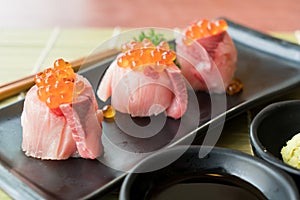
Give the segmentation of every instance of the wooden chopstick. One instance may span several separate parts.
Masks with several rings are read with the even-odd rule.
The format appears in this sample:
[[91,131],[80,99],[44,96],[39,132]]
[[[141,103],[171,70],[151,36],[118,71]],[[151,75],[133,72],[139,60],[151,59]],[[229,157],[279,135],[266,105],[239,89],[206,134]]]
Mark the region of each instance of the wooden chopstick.
[[[6,84],[0,85],[0,101],[5,99],[6,98],[16,95],[22,92],[26,91],[35,84],[34,81],[34,75],[31,75],[20,79]],[[74,71],[79,71],[77,70],[82,69],[81,66],[83,63],[85,67],[87,67],[91,65],[104,60],[110,57],[117,55],[120,51],[116,49],[110,49],[108,50],[96,53],[90,56],[81,58],[71,62]]]

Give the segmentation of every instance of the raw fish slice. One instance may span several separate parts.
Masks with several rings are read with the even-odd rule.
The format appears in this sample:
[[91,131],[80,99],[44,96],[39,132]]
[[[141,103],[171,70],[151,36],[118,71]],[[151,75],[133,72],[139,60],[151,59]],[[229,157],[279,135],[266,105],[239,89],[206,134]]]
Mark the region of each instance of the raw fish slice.
[[196,41],[203,46],[206,50],[214,63],[218,69],[222,77],[224,84],[226,88],[230,83],[234,75],[236,68],[237,56],[237,52],[234,44],[231,38],[227,32],[223,32],[206,38],[201,38]]
[[91,86],[87,80],[77,74],[77,79],[84,82],[84,89],[80,95],[76,98],[72,104],[61,104],[59,108],[55,109],[51,109],[37,97],[37,86],[33,86],[28,92],[25,99],[23,113],[22,111],[21,122],[23,129],[23,135],[22,148],[26,155],[37,158],[56,160],[66,159],[72,156],[80,156],[84,158],[89,158],[93,159],[102,154],[103,149],[101,139],[102,128],[99,113],[97,110],[98,106]]
[[71,127],[67,126],[67,122],[64,116],[61,115],[59,116],[55,114],[42,102],[38,99],[37,95],[37,87],[33,86],[28,92],[25,99],[24,105],[24,109],[21,116],[21,122],[23,129],[23,135],[22,148],[26,155],[37,158],[46,159],[57,160],[66,159],[73,155],[77,148],[74,140],[72,134]]
[[[141,116],[139,117],[155,115],[167,110],[167,115],[176,119],[181,117],[186,110],[187,98],[187,93],[183,77],[178,69],[175,65],[172,67],[168,67],[162,72],[156,72],[151,65],[144,66],[145,70],[141,71],[134,71],[128,68],[122,68],[117,65],[116,61],[114,61],[106,72],[101,82],[97,91],[97,95],[102,101],[106,101],[111,95],[111,102],[113,107],[117,110],[124,113],[128,113],[134,116]],[[176,90],[180,88],[180,92]],[[177,85],[180,87],[173,87]]]
[[176,56],[175,52],[170,49],[167,42],[162,42],[156,46],[149,39],[144,39],[143,42],[136,42],[136,41],[127,43],[122,46],[123,53],[119,54],[116,60],[110,65],[101,81],[97,91],[97,95],[102,101],[106,101],[111,96],[111,104],[117,111],[130,114],[132,116],[143,117],[157,115],[165,111],[167,115],[178,120],[185,112],[187,108],[187,91],[183,76],[178,68],[174,63]]
[[86,79],[81,79],[86,85],[84,92],[80,95],[72,105],[68,104],[64,104],[60,106],[60,108],[67,121],[67,126],[71,127],[73,139],[76,143],[77,149],[81,157],[94,159],[100,155],[103,150],[101,138],[102,129],[98,120],[97,111],[97,106],[95,98],[93,92],[92,87],[88,83]]
[[176,46],[177,60],[180,65],[181,72],[188,81],[193,89],[198,90],[207,90],[207,80],[206,80],[200,75],[202,74],[203,75],[205,73],[209,75],[212,67],[211,62],[211,60],[207,52],[203,47],[203,46],[195,42],[194,42],[188,46],[183,43],[182,41],[182,37],[178,37],[176,41]]
[[177,66],[176,68],[175,66],[171,68],[167,68],[166,71],[170,79],[173,88],[172,92],[173,91],[175,96],[172,101],[170,106],[168,107],[167,111],[167,115],[176,119],[181,117],[185,112],[187,108],[188,99],[186,85],[181,73],[180,72],[180,71]]
[[[222,21],[222,26],[220,26],[221,30],[217,31],[215,27],[211,28],[211,33],[205,32],[203,36],[198,38],[194,35],[199,33],[191,34],[191,30],[197,30],[198,26],[194,24],[187,29],[185,33],[196,37],[192,39],[190,38],[187,40],[186,36],[179,36],[176,40],[176,48],[178,56],[177,59],[181,67],[182,73],[190,83],[195,90],[203,90],[220,93],[225,92],[225,90],[230,83],[234,75],[236,69],[237,53],[235,46],[232,40],[226,30],[227,25],[225,21]],[[204,27],[207,32],[207,27],[214,26],[213,21],[207,26],[208,22],[203,20],[205,23]],[[219,80],[221,76],[222,82]]]

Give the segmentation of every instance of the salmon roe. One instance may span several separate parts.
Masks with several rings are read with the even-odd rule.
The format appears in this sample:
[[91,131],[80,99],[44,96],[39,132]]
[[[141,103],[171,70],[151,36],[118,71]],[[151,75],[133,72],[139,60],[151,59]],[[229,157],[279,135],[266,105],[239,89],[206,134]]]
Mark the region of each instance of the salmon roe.
[[[38,88],[37,93],[39,99],[43,102],[45,102],[48,107],[52,109],[58,108],[60,104],[67,103],[71,103],[73,99],[73,95],[76,75],[73,70],[71,64],[67,62],[62,59],[59,59],[54,62],[54,67],[45,69],[44,71],[36,74],[34,80]],[[76,85],[76,93],[80,93],[84,88],[84,83],[80,80]]]
[[187,28],[184,32],[185,37],[183,40],[184,43],[189,44],[194,40],[197,39],[213,35],[215,35],[224,31],[226,31],[228,26],[225,20],[221,19],[216,21],[209,21],[205,19],[203,20],[202,20],[195,22],[188,27]]
[[117,63],[119,67],[126,68],[130,68],[134,70],[139,70],[141,66],[152,64],[157,65],[157,69],[155,68],[158,71],[165,69],[160,66],[162,65],[167,66],[173,64],[175,59],[176,59],[176,54],[172,50],[171,51],[167,42],[162,42],[157,46],[154,45],[150,40],[146,39],[142,42],[131,42],[124,44],[121,48],[124,53],[117,59]]

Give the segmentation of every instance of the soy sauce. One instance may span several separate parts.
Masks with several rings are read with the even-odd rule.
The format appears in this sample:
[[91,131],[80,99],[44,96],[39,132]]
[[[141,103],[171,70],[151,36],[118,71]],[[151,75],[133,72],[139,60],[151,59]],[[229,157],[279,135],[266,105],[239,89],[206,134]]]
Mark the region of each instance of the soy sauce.
[[192,200],[197,199],[211,199],[234,200],[265,200],[267,199],[260,190],[259,190],[252,185],[234,176],[223,175],[215,174],[210,174],[195,178],[185,179],[179,182],[154,188],[148,196],[148,199],[153,200],[166,200],[187,199]]

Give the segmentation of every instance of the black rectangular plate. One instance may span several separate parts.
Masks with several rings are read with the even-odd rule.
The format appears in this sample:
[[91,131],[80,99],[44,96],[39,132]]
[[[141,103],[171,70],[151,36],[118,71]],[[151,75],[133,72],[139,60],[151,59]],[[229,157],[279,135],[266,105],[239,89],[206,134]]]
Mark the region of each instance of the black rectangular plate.
[[[111,189],[119,185],[126,174],[125,172],[118,171],[108,167],[96,160],[74,159],[70,159],[63,161],[43,161],[31,158],[25,156],[21,149],[22,135],[22,129],[20,123],[20,117],[23,107],[23,100],[1,109],[0,116],[0,187],[6,191],[13,197],[17,199],[38,199],[42,198],[51,199],[83,199],[97,195],[101,196]],[[280,40],[239,25],[227,20],[229,25],[229,33],[233,39],[238,50],[238,68],[235,76],[244,83],[244,90],[239,94],[227,97],[227,105],[226,118],[234,116],[254,106],[277,97],[299,85],[300,79],[300,46]],[[178,141],[193,137],[207,126],[217,120],[218,116],[210,117],[210,99],[209,95],[203,92],[198,92],[197,95],[199,102],[201,114],[206,115],[200,119],[198,127],[194,130],[189,130],[190,127],[185,127],[187,131],[182,134]],[[95,90],[100,80],[99,75],[106,69],[114,58],[110,58],[87,69],[80,73],[88,78]],[[167,119],[166,126],[163,131],[167,137],[175,133],[171,132],[176,130],[179,120]],[[113,122],[103,122],[103,132],[111,131],[115,131]],[[155,144],[156,140],[155,139],[145,147],[142,141],[138,140],[133,142],[137,147],[151,148],[151,144]],[[131,139],[124,134],[118,139],[121,145],[123,142],[127,142]],[[220,113],[221,116],[226,113]]]

